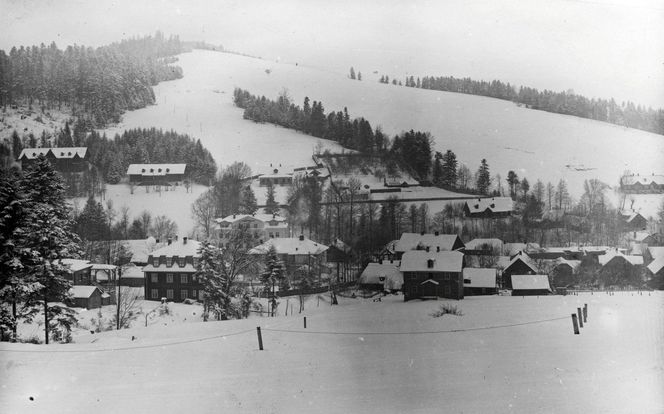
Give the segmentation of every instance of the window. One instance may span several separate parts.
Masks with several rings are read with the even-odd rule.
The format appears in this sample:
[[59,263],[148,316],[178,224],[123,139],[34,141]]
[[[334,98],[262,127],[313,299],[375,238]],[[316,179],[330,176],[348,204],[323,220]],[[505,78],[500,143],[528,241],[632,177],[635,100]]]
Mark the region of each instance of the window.
[[192,298],[196,299],[197,297],[197,291],[198,290],[194,289],[192,291]]
[[185,261],[185,257],[179,257],[178,259],[178,263],[180,267],[184,267],[186,262]]
[[160,263],[159,262],[159,257],[154,257],[153,260],[153,265],[154,267],[158,267]]
[[447,280],[446,281],[450,280],[450,274],[448,273],[444,273],[443,276],[443,280]]
[[158,289],[151,289],[151,298],[154,299],[159,299],[159,296]]
[[427,262],[427,268],[433,268],[434,266],[434,260],[432,259],[428,259]]
[[256,229],[258,228],[258,223],[253,223],[253,228]]
[[197,268],[198,266],[198,258],[194,257],[193,260],[193,266]]
[[166,257],[166,265],[167,267],[171,267],[172,265],[172,257]]
[[151,273],[151,283],[158,283],[158,274],[156,273]]
[[181,284],[185,284],[188,283],[188,275],[184,274],[182,274],[180,280]]
[[181,300],[183,300],[187,299],[188,295],[188,290],[181,290],[180,292]]
[[276,232],[275,235],[276,238],[280,238],[280,233],[278,232]]
[[173,289],[167,289],[166,294],[167,299],[173,299]]
[[192,282],[196,283],[197,281],[197,277],[196,275],[192,275]]
[[173,274],[171,273],[167,273],[166,276],[166,282],[169,283],[173,283]]

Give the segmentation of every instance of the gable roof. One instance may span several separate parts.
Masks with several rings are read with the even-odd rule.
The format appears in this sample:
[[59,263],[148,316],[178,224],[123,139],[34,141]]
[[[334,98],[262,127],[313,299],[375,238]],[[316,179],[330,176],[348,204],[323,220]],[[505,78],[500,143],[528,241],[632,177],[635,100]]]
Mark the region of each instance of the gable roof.
[[520,261],[521,262],[528,266],[534,273],[537,273],[537,268],[530,258],[527,254],[522,252],[523,253],[518,254],[511,259],[509,263],[505,268],[504,270],[508,269],[515,264]]
[[[455,251],[427,252],[423,250],[412,250],[404,253],[401,260],[400,271],[403,272],[461,272],[463,264],[463,253]],[[428,267],[428,260],[432,260],[433,267]]]
[[421,249],[428,247],[432,250],[437,250],[438,246],[441,251],[450,251],[460,249],[465,246],[457,234],[435,234],[427,233],[423,234],[419,233],[403,233],[395,246],[395,252],[405,252],[414,250]]
[[255,214],[236,214],[227,216],[223,218],[218,218],[214,220],[218,223],[235,223],[243,220],[248,221],[260,221],[264,223],[275,222],[284,223],[288,220],[286,218],[276,214],[271,214],[257,213]]
[[648,265],[647,267],[653,274],[657,274],[659,272],[663,269],[664,269],[664,257],[660,257],[655,260]]
[[513,200],[509,197],[492,197],[490,198],[479,198],[466,201],[466,206],[471,214],[481,213],[487,210],[493,213],[504,212],[511,212],[513,209]]
[[129,164],[127,171],[127,175],[157,176],[164,176],[174,174],[184,174],[186,169],[187,164]]
[[69,271],[75,272],[89,268],[92,268],[93,264],[91,264],[88,260],[72,259],[65,258],[60,260],[60,263],[63,265],[68,266]]
[[465,243],[465,250],[481,250],[484,246],[488,245],[492,247],[498,254],[502,253],[503,247],[503,241],[499,239],[495,238],[477,238]]
[[551,290],[548,277],[547,275],[534,274],[536,275],[511,275],[512,287],[513,290],[537,290],[542,289]]
[[625,255],[615,250],[612,250],[603,255],[598,256],[598,258],[600,265],[604,266],[615,259],[616,260],[622,260],[626,261],[632,265],[643,265],[643,257],[635,255]]
[[[496,288],[496,269],[488,268],[464,268],[463,271],[464,287],[475,288]],[[470,280],[467,284],[466,280]]]
[[95,291],[99,291],[100,295],[102,292],[98,287],[94,286],[74,285],[68,292],[75,298],[86,298],[84,299],[90,298]]
[[653,174],[649,176],[647,175],[642,176],[636,175],[631,175],[622,177],[621,181],[623,185],[634,185],[637,183],[644,185],[649,185],[653,183],[660,185],[664,185],[664,174]]
[[172,243],[155,250],[151,253],[147,254],[155,257],[162,256],[171,257],[175,256],[182,257],[190,256],[195,257],[200,257],[199,251],[201,244],[201,242],[183,237],[171,242]]
[[561,257],[560,257],[556,259],[555,258],[554,264],[552,268],[552,270],[558,267],[559,266],[566,265],[570,267],[573,271],[576,271],[579,266],[580,266],[581,262],[580,260],[568,260]]
[[57,147],[53,148],[26,148],[22,150],[18,158],[19,159],[36,159],[41,155],[48,156],[49,153],[53,155],[56,159],[70,159],[76,157],[84,158],[87,154],[87,147]]
[[664,246],[648,246],[648,251],[653,258],[653,259],[664,258]]
[[328,248],[328,246],[315,242],[307,238],[291,237],[293,238],[273,238],[260,245],[255,247],[248,252],[251,254],[264,254],[268,252],[273,245],[277,253],[277,254],[298,255],[317,255],[325,252]]

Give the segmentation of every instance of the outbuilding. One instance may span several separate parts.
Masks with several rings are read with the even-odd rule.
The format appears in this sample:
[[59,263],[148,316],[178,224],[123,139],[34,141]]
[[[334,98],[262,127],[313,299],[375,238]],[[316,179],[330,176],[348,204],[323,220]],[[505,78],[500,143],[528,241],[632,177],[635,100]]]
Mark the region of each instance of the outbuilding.
[[512,296],[523,296],[548,295],[552,293],[548,277],[547,275],[535,274],[531,275],[511,275],[512,292]]
[[80,307],[90,309],[100,308],[102,305],[102,296],[103,292],[96,286],[75,285],[70,290],[72,301],[74,307]]
[[463,270],[464,296],[484,295],[491,295],[497,293],[496,277],[497,273],[496,269],[490,268],[464,268]]

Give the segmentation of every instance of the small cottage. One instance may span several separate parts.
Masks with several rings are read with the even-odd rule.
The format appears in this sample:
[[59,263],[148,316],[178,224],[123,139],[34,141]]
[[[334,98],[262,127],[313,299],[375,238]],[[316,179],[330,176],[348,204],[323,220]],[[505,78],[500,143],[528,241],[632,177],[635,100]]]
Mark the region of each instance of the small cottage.
[[511,275],[512,296],[534,296],[547,295],[552,294],[552,292],[547,274],[546,275],[531,274],[533,275]]
[[512,275],[536,274],[538,273],[537,268],[526,253],[520,253],[513,257],[504,269],[502,274],[503,282],[503,287],[507,289],[512,289]]
[[96,286],[91,286],[75,285],[69,290],[74,307],[79,307],[89,309],[101,308],[102,304],[102,296],[103,292]]
[[485,295],[497,294],[497,285],[496,281],[497,273],[496,269],[488,268],[464,268],[463,271],[464,293],[465,296]]
[[386,261],[379,263],[369,263],[361,274],[358,282],[360,287],[366,289],[384,291],[390,291],[401,290],[403,286],[403,275],[399,269],[400,262],[396,261]]

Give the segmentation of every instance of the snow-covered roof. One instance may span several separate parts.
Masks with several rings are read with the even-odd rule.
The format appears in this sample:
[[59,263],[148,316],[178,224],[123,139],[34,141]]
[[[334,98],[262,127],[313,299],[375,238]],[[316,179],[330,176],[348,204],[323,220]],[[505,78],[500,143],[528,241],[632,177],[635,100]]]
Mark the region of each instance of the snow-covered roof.
[[633,221],[638,217],[640,217],[644,220],[646,219],[638,212],[631,210],[620,210],[620,214],[627,223],[631,223]]
[[624,260],[633,265],[643,265],[643,257],[636,255],[625,255],[616,250],[610,250],[606,254],[598,256],[599,262],[602,266],[604,266],[614,259],[619,260]]
[[646,239],[652,235],[647,231],[636,231],[634,232],[628,232],[627,235],[627,240],[637,242],[642,242]]
[[259,221],[268,224],[272,222],[283,225],[287,220],[287,218],[274,214],[255,213],[257,214],[236,214],[227,216],[227,217],[214,219],[219,224],[223,223],[227,223],[232,224],[241,221]]
[[186,169],[186,164],[130,164],[127,170],[127,175],[157,176],[163,176],[173,174],[184,174]]
[[466,201],[466,205],[471,213],[481,213],[487,210],[494,213],[503,212],[511,212],[513,209],[513,200],[509,197],[492,197],[490,198],[479,198]]
[[503,244],[502,240],[495,238],[477,238],[465,243],[466,250],[481,250],[487,245],[491,246],[497,253],[501,253],[503,248]]
[[322,253],[328,249],[328,246],[315,242],[307,238],[300,236],[302,237],[284,238],[273,238],[260,245],[255,247],[248,252],[251,254],[264,254],[268,252],[273,245],[277,253],[277,254],[298,255],[317,255]]
[[134,265],[130,265],[130,266],[123,267],[121,278],[124,279],[144,279],[144,274],[142,268],[139,267]]
[[513,290],[534,290],[545,289],[550,290],[549,280],[547,275],[540,275],[537,274],[533,275],[511,275],[512,287]]
[[155,257],[159,256],[174,257],[172,256],[185,257],[189,256],[196,257],[200,257],[199,251],[201,244],[199,241],[189,239],[185,237],[172,241],[170,245],[163,246],[149,254]]
[[91,286],[75,285],[68,292],[75,298],[90,298],[96,289],[101,293],[102,293],[100,289],[95,286]]
[[[391,281],[393,288],[398,289],[403,285],[403,275],[399,270],[399,262],[391,263],[383,262],[385,263],[369,263],[363,271],[359,279],[359,284],[380,284]],[[383,282],[379,278],[384,278]]]
[[72,259],[65,258],[60,260],[60,263],[68,267],[71,272],[75,272],[89,268],[93,266],[88,260]]
[[635,185],[637,182],[645,186],[649,185],[652,183],[659,185],[664,185],[664,174],[653,174],[651,175],[646,175],[642,176],[634,175],[626,176],[622,177],[622,184],[627,185]]
[[47,156],[50,152],[56,159],[69,159],[77,156],[81,158],[85,157],[87,153],[87,147],[61,147],[57,148],[26,148],[22,150],[19,156],[19,160],[25,157],[27,159],[35,159],[42,155]]
[[[476,288],[496,288],[496,269],[490,268],[468,268],[463,268],[464,287]],[[470,280],[467,284],[466,280]]]
[[664,269],[664,257],[660,257],[655,260],[648,265],[647,267],[653,274],[657,274],[659,272],[663,269]]
[[149,237],[146,239],[142,239],[126,240],[122,241],[123,246],[131,253],[131,257],[130,262],[135,263],[147,263],[149,254],[156,249],[161,247],[167,244],[162,242],[157,243],[154,237]]
[[505,270],[507,269],[516,263],[520,261],[527,265],[535,274],[537,272],[537,268],[530,258],[526,253],[520,252],[522,253],[518,254],[511,259],[509,263],[505,268]]
[[649,246],[648,248],[648,252],[649,252],[652,258],[656,259],[660,258],[664,258],[664,246]]
[[334,247],[339,250],[345,253],[349,253],[351,251],[351,247],[338,238],[336,238],[333,242],[330,246],[330,247]]
[[575,270],[580,266],[581,262],[580,260],[568,260],[561,257],[556,259],[555,259],[553,268],[555,269],[557,267],[562,265],[566,265],[571,267],[573,271],[577,271]]
[[528,244],[524,243],[505,243],[504,246],[504,250],[503,250],[505,254],[511,256],[515,255],[520,252],[526,250]]
[[434,251],[438,251],[438,247],[441,251],[450,251],[454,250],[454,246],[457,245],[457,249],[465,247],[457,234],[435,234],[427,233],[423,234],[419,233],[403,233],[400,238],[395,247],[395,251],[400,252],[405,252],[418,249],[424,249],[427,247]]
[[99,270],[112,271],[117,269],[117,266],[108,264],[92,264],[92,270]]
[[[456,251],[427,252],[423,250],[412,250],[404,253],[401,259],[400,272],[461,272],[463,264],[463,253]],[[430,262],[432,267],[428,266]]]

